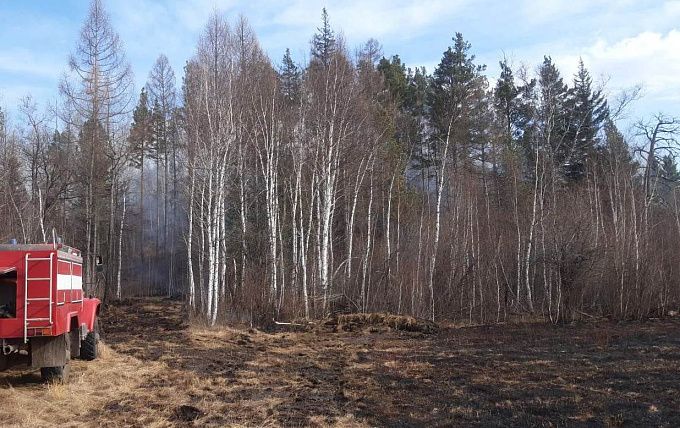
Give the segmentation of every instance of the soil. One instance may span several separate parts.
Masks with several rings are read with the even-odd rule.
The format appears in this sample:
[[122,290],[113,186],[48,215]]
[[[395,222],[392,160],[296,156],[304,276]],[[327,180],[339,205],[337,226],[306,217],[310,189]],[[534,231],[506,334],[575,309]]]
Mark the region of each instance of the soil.
[[93,362],[72,361],[70,382],[65,385],[42,385],[37,372],[17,369],[0,374],[0,426],[375,426],[680,426],[680,319],[622,323],[605,322],[564,326],[526,324],[432,329],[431,334],[391,329],[357,328],[335,332],[322,331],[265,333],[256,330],[188,327],[179,301],[158,299],[128,300],[108,307],[101,316],[105,344],[102,358]]

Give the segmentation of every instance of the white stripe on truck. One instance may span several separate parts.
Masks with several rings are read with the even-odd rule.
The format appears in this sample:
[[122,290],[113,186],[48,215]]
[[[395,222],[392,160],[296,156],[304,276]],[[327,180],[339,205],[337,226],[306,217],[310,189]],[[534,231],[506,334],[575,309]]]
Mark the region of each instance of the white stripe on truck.
[[57,290],[82,290],[82,277],[73,275],[63,274],[57,274]]

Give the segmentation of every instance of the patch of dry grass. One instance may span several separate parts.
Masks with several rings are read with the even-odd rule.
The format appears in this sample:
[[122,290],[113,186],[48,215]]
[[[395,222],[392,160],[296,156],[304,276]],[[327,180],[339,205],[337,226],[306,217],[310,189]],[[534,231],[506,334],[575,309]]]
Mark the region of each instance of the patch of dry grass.
[[[0,426],[79,426],[91,424],[93,415],[111,414],[111,423],[119,421],[114,412],[106,411],[105,406],[126,396],[139,394],[145,390],[144,383],[146,379],[162,376],[167,369],[162,363],[152,362],[142,362],[134,358],[120,354],[101,344],[101,358],[93,362],[71,361],[71,374],[68,384],[44,384],[40,382],[39,371],[23,369],[0,373],[0,400],[3,404],[0,408]],[[163,426],[158,420],[147,420],[154,425]]]

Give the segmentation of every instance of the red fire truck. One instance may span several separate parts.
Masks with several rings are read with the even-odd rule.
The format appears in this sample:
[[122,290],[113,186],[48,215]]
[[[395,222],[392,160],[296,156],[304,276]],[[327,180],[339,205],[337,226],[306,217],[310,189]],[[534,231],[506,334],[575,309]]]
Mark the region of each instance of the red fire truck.
[[27,364],[31,367],[40,368],[43,381],[65,381],[68,376],[70,358],[92,360],[98,357],[99,336],[98,317],[100,302],[97,298],[86,298],[83,294],[83,260],[79,250],[60,244],[39,244],[23,245],[9,244],[0,246],[0,337],[2,349],[0,355],[0,371],[18,364]]

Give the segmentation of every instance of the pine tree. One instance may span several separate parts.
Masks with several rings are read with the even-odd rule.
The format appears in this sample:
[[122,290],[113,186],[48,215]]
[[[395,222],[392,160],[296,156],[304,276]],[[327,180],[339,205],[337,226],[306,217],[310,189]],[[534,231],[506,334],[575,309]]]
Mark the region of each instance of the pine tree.
[[580,59],[578,71],[574,78],[574,88],[569,92],[568,108],[570,115],[569,131],[566,138],[571,147],[569,162],[573,170],[572,178],[579,179],[584,175],[577,171],[582,171],[587,159],[593,152],[598,143],[598,134],[608,116],[608,106],[601,91],[592,91],[592,78]]
[[45,194],[45,210],[47,210],[48,206],[53,205],[60,201],[63,202],[66,198],[73,183],[75,177],[78,173],[78,169],[70,164],[69,160],[76,157],[74,140],[69,128],[61,132],[55,130],[49,142],[47,150],[47,162],[50,166],[49,179],[49,184]]
[[501,121],[503,126],[507,147],[511,147],[516,136],[516,132],[513,126],[515,124],[518,113],[518,106],[520,94],[520,90],[516,87],[512,70],[508,65],[507,60],[503,60],[499,64],[501,68],[501,73],[494,90],[494,106]]
[[425,170],[433,164],[434,160],[429,152],[428,141],[428,137],[426,134],[427,124],[430,119],[429,110],[431,83],[431,76],[428,75],[424,67],[417,67],[413,73],[409,68],[407,71],[407,87],[405,91],[404,110],[411,119],[412,124],[409,128],[409,133],[404,137],[408,139],[412,151],[411,158],[414,163],[413,167],[418,170],[421,170],[421,179],[424,179]]
[[411,154],[410,158],[424,170],[429,161],[422,156],[423,128],[425,107],[429,83],[424,68],[417,68],[415,72],[407,68],[398,55],[394,55],[391,59],[383,58],[378,62],[377,69],[384,81],[384,85],[392,100],[398,108],[397,117],[395,121],[396,129],[395,139],[403,150],[408,150]]
[[278,75],[281,86],[281,91],[284,97],[284,99],[290,102],[295,102],[299,100],[302,81],[302,73],[299,67],[294,62],[290,53],[290,49],[286,48],[286,49]]
[[661,173],[663,178],[670,181],[676,181],[680,180],[680,171],[678,171],[678,167],[674,157],[669,154],[667,154],[661,158]]
[[325,7],[322,10],[322,26],[316,29],[318,32],[313,36],[311,49],[312,61],[318,61],[325,67],[329,66],[331,59],[336,49],[336,41],[334,33],[330,25],[327,11]]
[[394,55],[391,59],[381,58],[378,64],[377,69],[383,77],[385,85],[393,99],[396,101],[399,106],[402,106],[407,98],[407,93],[409,89],[409,84],[406,72],[406,68],[398,55]]
[[603,128],[604,140],[598,150],[607,154],[609,158],[616,159],[617,162],[623,162],[628,164],[632,164],[633,160],[629,151],[629,147],[623,135],[612,120],[608,118],[605,121]]
[[137,106],[133,112],[133,121],[129,136],[130,150],[132,154],[131,158],[131,162],[134,167],[143,169],[144,160],[151,154],[153,134],[151,110],[149,108],[148,96],[145,88],[142,88]]
[[[103,192],[107,185],[106,181],[110,178],[110,170],[108,166],[107,157],[105,152],[92,150],[92,147],[100,147],[104,146],[109,137],[104,126],[101,121],[90,118],[81,126],[78,143],[81,156],[86,157],[90,157],[93,164],[93,170],[97,172],[98,182],[92,183],[95,192],[95,196],[102,196],[97,192]],[[81,184],[88,185],[86,181]]]
[[[131,156],[131,162],[134,167],[140,169],[139,191],[140,197],[139,202],[140,206],[139,227],[139,242],[141,247],[140,256],[142,265],[146,267],[145,260],[145,239],[144,232],[146,231],[145,202],[145,163],[150,154],[152,149],[153,131],[152,114],[148,105],[149,101],[145,88],[142,88],[138,104],[133,112],[133,122],[131,127],[129,139]],[[148,272],[145,272],[143,280],[148,281]]]
[[434,142],[443,138],[451,125],[454,130],[456,143],[452,152],[454,160],[459,152],[459,145],[464,150],[475,144],[481,137],[481,117],[486,111],[485,99],[486,95],[486,79],[482,74],[486,67],[474,64],[475,56],[469,53],[471,46],[463,37],[461,33],[456,33],[453,47],[449,47],[435,71],[431,81],[430,102],[430,121],[434,128]]
[[571,145],[567,138],[570,116],[568,111],[569,91],[551,57],[545,56],[544,61],[539,70],[539,95],[540,99],[539,112],[539,131],[541,148],[550,154],[556,167],[561,170],[571,162]]
[[471,46],[463,37],[461,33],[457,33],[454,39],[454,46],[448,48],[433,75],[431,96],[432,116],[435,120],[436,126],[441,130],[445,124],[441,121],[447,122],[451,113],[455,115],[454,119],[463,119],[475,106],[476,101],[475,97],[479,94],[478,90],[484,79],[481,73],[485,70],[485,66],[474,65],[475,56],[468,54]]
[[502,144],[505,149],[516,150],[523,150],[525,159],[531,164],[535,155],[531,147],[531,141],[534,135],[533,110],[535,95],[536,80],[532,79],[524,85],[516,85],[513,72],[505,59],[499,63],[502,72],[493,91],[493,101],[495,112],[499,122]]
[[406,93],[407,97],[405,101],[405,107],[410,110],[413,115],[422,117],[426,115],[426,113],[428,102],[428,96],[430,88],[430,76],[428,76],[425,67],[416,68],[413,74],[409,69],[408,74],[408,89]]

